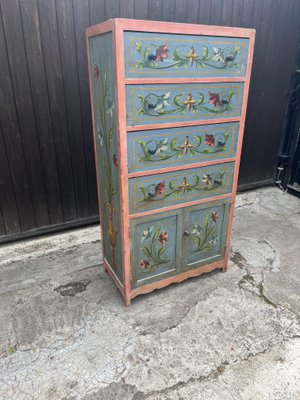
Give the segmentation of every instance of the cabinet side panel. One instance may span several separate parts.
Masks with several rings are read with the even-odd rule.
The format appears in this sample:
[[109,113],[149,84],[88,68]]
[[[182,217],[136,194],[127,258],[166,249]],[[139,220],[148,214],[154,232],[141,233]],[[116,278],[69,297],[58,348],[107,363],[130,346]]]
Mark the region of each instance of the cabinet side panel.
[[89,38],[90,62],[90,69],[94,125],[95,153],[98,172],[97,180],[100,205],[103,239],[104,256],[107,261],[114,271],[119,280],[123,283],[122,263],[121,234],[120,229],[121,219],[119,206],[120,202],[118,162],[117,134],[116,129],[115,98],[114,65],[112,31],[101,35]]

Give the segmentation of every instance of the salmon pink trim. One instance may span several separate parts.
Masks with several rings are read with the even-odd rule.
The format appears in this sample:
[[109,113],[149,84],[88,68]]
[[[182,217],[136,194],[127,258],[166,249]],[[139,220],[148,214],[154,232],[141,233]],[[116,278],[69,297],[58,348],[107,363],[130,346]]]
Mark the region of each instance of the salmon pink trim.
[[255,35],[255,31],[251,29],[248,57],[246,75],[246,79],[244,87],[243,104],[242,103],[241,118],[238,140],[236,158],[235,168],[234,173],[232,193],[233,193],[231,210],[230,211],[228,228],[227,237],[226,250],[224,260],[225,261],[223,271],[226,272],[228,264],[228,260],[230,248],[230,242],[232,230],[234,211],[235,202],[238,182],[241,154],[244,132],[245,123],[249,91],[250,82],[252,67],[254,48]]
[[173,78],[128,78],[125,80],[125,84],[150,84],[154,83],[165,84],[171,84],[175,82],[177,83],[175,84],[186,83],[218,83],[223,82],[227,83],[238,82],[244,82],[246,79],[246,77],[232,77],[228,78],[224,77],[206,78],[175,78],[171,77]]
[[146,125],[128,126],[127,129],[128,132],[134,131],[147,130],[166,128],[172,128],[177,127],[188,126],[205,125],[221,123],[234,122],[239,122],[241,118],[239,117],[235,117],[233,118],[221,118],[217,120],[213,119],[202,120],[194,121],[176,122],[172,123],[148,124]]
[[142,217],[155,214],[186,207],[200,204],[205,203],[209,203],[215,200],[220,200],[232,197],[232,193],[228,193],[230,194],[226,194],[218,196],[213,196],[209,198],[202,199],[189,202],[185,202],[178,204],[170,206],[163,207],[158,209],[152,210],[147,211],[139,213],[131,214],[129,216],[130,219]]
[[190,164],[171,167],[161,168],[160,169],[144,171],[127,174],[129,178],[133,178],[142,176],[146,176],[154,174],[159,174],[168,172],[186,170],[194,168],[202,167],[212,165],[216,165],[230,162],[234,162],[236,159],[234,156],[233,158],[229,158],[225,159],[208,161],[197,163]]
[[170,277],[157,282],[152,283],[132,290],[131,295],[131,299],[132,299],[139,295],[149,293],[157,289],[160,289],[174,283],[178,283],[183,281],[189,278],[199,276],[205,273],[211,272],[216,269],[222,269],[224,266],[224,259],[216,262],[203,266],[181,273],[181,274]]
[[134,20],[128,19],[121,19],[117,18],[115,20],[118,27],[123,30],[155,32],[166,33],[182,34],[203,35],[236,37],[253,38],[255,34],[255,30],[251,29],[226,27],[222,26],[206,25],[179,23],[168,22],[154,21]]

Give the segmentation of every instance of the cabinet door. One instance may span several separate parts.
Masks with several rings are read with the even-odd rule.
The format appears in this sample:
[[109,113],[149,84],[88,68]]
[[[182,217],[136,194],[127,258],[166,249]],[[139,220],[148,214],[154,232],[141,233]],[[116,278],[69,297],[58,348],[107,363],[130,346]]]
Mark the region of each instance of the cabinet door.
[[182,210],[178,210],[168,213],[161,213],[148,217],[134,219],[131,223],[131,253],[132,287],[142,286],[155,281],[160,280],[179,273],[181,266],[181,251],[182,229]]
[[230,199],[199,206],[190,207],[185,210],[185,215],[183,239],[183,269],[187,270],[222,259],[224,257],[228,226],[228,220],[230,205]]

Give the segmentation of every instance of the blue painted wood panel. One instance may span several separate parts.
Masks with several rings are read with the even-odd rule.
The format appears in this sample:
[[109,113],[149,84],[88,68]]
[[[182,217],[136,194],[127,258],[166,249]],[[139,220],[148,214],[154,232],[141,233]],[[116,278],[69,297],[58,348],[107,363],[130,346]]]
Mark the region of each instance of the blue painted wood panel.
[[182,224],[182,210],[176,210],[171,212],[162,214],[158,214],[148,217],[135,219],[131,221],[131,277],[133,287],[144,285],[154,281],[160,280],[179,273],[181,266]]
[[230,199],[198,206],[189,207],[185,209],[184,226],[190,236],[184,234],[183,241],[184,250],[183,259],[183,264],[184,270],[186,270],[198,267],[204,264],[208,264],[216,261],[224,257],[228,226],[228,221],[230,206]]
[[212,83],[190,84],[170,84],[160,85],[156,84],[148,85],[126,85],[126,92],[127,125],[130,126],[160,123],[215,119],[240,116],[243,97],[243,82],[236,83]]
[[123,281],[122,264],[121,235],[120,229],[121,225],[119,181],[117,140],[116,129],[115,100],[114,65],[112,46],[112,32],[89,38],[90,54],[90,63],[91,69],[90,73],[92,80],[92,90],[94,113],[94,122],[96,133],[95,137],[96,145],[96,158],[98,165],[98,170],[97,183],[100,190],[100,202],[104,250],[104,256],[120,280]]
[[158,174],[154,175],[134,178],[129,179],[129,208],[131,214],[160,208],[168,206],[187,202],[224,194],[231,193],[234,169],[234,162],[204,167],[188,169],[188,170]]
[[128,164],[129,172],[143,171],[194,163],[235,157],[236,153],[237,141],[239,129],[239,122],[233,123],[196,126],[134,132],[128,132]]
[[124,36],[125,42],[125,69],[127,78],[140,77],[149,77],[153,78],[158,77],[225,77],[245,76],[247,64],[247,56],[249,43],[249,39],[245,38],[216,37],[189,35],[175,35],[155,33],[129,32],[125,32]]

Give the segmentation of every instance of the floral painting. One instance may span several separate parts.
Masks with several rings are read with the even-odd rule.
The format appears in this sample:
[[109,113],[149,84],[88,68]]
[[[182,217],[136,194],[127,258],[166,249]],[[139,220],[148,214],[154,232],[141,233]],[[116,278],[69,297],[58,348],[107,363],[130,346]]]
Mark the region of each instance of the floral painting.
[[143,270],[153,270],[159,266],[170,262],[166,255],[167,251],[168,241],[168,232],[160,226],[155,230],[153,225],[144,230],[142,235],[141,242],[141,248],[144,258],[140,260],[140,268]]
[[165,180],[145,186],[140,186],[139,189],[143,195],[142,202],[156,201],[160,201],[172,196],[183,196],[187,193],[194,191],[207,191],[212,190],[218,187],[223,185],[223,180],[226,172],[214,172],[209,174],[202,174],[202,176],[194,175],[192,180],[188,180],[186,176],[178,184],[176,180],[170,180],[167,185]]
[[94,75],[95,83],[98,87],[100,95],[97,98],[96,106],[99,117],[96,123],[96,128],[99,142],[102,149],[100,162],[102,163],[103,173],[103,194],[105,202],[105,206],[103,212],[107,228],[107,232],[111,256],[111,266],[116,270],[116,254],[117,238],[119,233],[119,229],[117,215],[118,211],[116,203],[116,195],[118,191],[113,174],[113,169],[118,168],[118,160],[117,156],[113,151],[113,135],[115,131],[114,110],[115,104],[113,99],[109,96],[110,73],[108,67],[102,67],[97,64],[94,64]]
[[215,134],[206,133],[202,136],[198,135],[192,136],[186,135],[184,139],[182,139],[178,136],[169,141],[168,138],[156,141],[154,140],[150,140],[146,142],[142,140],[138,142],[142,151],[142,155],[139,159],[140,162],[153,162],[171,159],[173,158],[192,157],[198,154],[218,153],[227,150],[226,146],[229,136],[229,130]]
[[146,115],[156,117],[162,116],[164,115],[190,112],[195,113],[204,112],[212,114],[222,114],[232,110],[231,100],[235,93],[234,91],[221,90],[217,92],[209,92],[207,97],[202,93],[200,91],[194,99],[192,93],[179,93],[174,95],[170,92],[168,92],[158,95],[154,93],[150,93],[145,96],[138,94],[139,107],[137,111],[137,115]]
[[135,42],[135,48],[140,57],[136,64],[136,68],[143,69],[163,69],[184,67],[185,68],[204,68],[209,67],[215,69],[230,69],[238,66],[237,57],[240,52],[240,46],[219,47],[213,46],[211,50],[205,45],[198,49],[193,46],[187,47],[186,51],[183,54],[177,47],[171,54],[168,43],[163,43],[159,45],[152,44],[144,46],[141,42]]
[[217,227],[219,216],[218,212],[212,210],[212,213],[206,215],[203,226],[195,223],[191,231],[191,235],[194,245],[193,253],[212,250],[215,246],[218,240],[218,234]]

